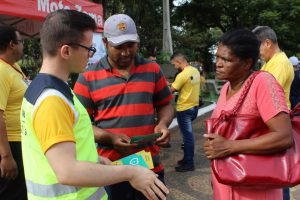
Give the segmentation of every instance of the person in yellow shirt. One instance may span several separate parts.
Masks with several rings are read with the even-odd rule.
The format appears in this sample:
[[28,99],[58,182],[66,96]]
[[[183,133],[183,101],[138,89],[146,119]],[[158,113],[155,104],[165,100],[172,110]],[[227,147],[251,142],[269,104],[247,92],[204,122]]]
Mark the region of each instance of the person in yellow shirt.
[[200,83],[200,75],[199,71],[195,68],[189,65],[185,55],[181,53],[176,53],[171,56],[171,62],[177,70],[181,71],[176,77],[175,81],[171,85],[171,92],[178,91],[179,95],[176,105],[176,114],[179,127],[183,137],[183,141],[184,145],[183,149],[184,151],[184,155],[183,159],[178,161],[178,166],[174,168],[178,172],[194,171],[194,139],[192,127],[192,122],[197,116],[198,111],[199,107]]
[[257,26],[253,31],[261,42],[260,49],[260,58],[266,63],[262,66],[261,70],[267,71],[273,75],[277,80],[282,87],[284,91],[287,104],[289,108],[292,107],[289,100],[290,92],[291,85],[294,78],[294,74],[293,67],[291,63],[286,55],[280,48],[278,44],[276,34],[273,29],[267,26]]
[[[266,63],[262,66],[261,70],[267,71],[273,75],[282,87],[284,91],[285,95],[286,102],[289,109],[291,108],[291,104],[289,99],[290,97],[290,91],[292,82],[294,78],[294,72],[293,67],[291,63],[286,55],[280,48],[277,41],[277,36],[274,30],[267,26],[259,26],[252,30],[253,32],[261,42],[260,49],[260,58]],[[288,188],[283,188],[283,200],[290,200],[289,190]]]
[[27,195],[24,175],[23,168],[21,146],[20,110],[23,96],[27,87],[26,78],[21,69],[16,62],[23,56],[23,41],[18,31],[12,27],[5,25],[0,25],[0,75],[1,73],[0,82],[0,119],[0,170],[1,174],[0,181],[0,199],[18,200],[23,199],[21,200],[27,199]]

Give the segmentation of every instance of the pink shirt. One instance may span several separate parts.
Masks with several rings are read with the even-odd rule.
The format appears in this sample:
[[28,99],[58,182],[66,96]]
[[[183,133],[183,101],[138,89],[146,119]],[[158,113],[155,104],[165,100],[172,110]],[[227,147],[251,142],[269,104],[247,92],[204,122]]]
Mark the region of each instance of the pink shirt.
[[[284,92],[282,88],[276,80],[270,73],[266,72],[262,72],[257,75],[253,82],[245,99],[238,111],[239,114],[246,114],[250,115],[261,116],[264,122],[266,122],[275,116],[280,112],[288,112],[289,111],[285,101],[285,97]],[[212,114],[212,118],[216,118],[220,115],[222,110],[228,111],[232,109],[236,104],[242,92],[245,85],[245,83],[240,90],[228,99],[227,99],[226,95],[229,88],[229,81],[223,87],[221,91],[220,96],[218,100],[217,105]]]
[[[285,101],[285,96],[283,90],[277,81],[272,75],[267,72],[262,72],[256,76],[243,103],[238,111],[238,114],[243,114],[259,116],[266,122],[281,112],[288,112],[288,108]],[[282,189],[268,189],[256,190],[245,188],[232,187],[227,185],[224,185],[218,182],[213,173],[212,172],[213,192],[214,200],[231,200],[235,199],[242,200],[282,200],[283,196],[282,193]],[[212,118],[216,118],[220,115],[222,110],[228,111],[232,109],[236,104],[240,96],[245,85],[235,94],[228,99],[226,98],[227,92],[229,88],[229,81],[223,87],[220,94],[215,110],[213,111]]]

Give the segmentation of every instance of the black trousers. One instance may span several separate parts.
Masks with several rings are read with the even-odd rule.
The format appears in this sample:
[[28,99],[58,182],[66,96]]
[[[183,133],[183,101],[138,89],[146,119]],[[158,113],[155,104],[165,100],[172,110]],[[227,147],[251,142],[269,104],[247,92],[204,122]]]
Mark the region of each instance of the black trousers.
[[21,142],[9,142],[12,153],[13,156],[16,162],[18,169],[18,175],[15,180],[10,180],[2,178],[0,178],[0,199],[3,200],[27,200],[27,195],[25,179],[23,166],[22,153],[21,146]]

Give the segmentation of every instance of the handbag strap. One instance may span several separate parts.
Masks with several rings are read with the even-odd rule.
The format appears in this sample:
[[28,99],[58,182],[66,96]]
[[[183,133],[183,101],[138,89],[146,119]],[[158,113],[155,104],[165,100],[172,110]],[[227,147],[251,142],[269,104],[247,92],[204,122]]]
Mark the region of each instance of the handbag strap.
[[222,122],[226,121],[230,118],[236,115],[238,110],[244,101],[251,86],[253,82],[253,81],[258,74],[262,72],[260,71],[256,71],[252,73],[246,81],[245,85],[240,97],[239,98],[236,104],[232,110],[228,111],[221,111],[221,113],[219,117],[214,123],[211,128],[212,128],[211,131],[214,131],[216,127],[218,127]]
[[213,123],[211,131],[214,131],[222,122],[226,121],[231,117],[235,116],[236,115],[238,110],[241,106],[244,101],[249,90],[253,82],[253,81],[258,74],[262,72],[260,71],[255,71],[249,76],[248,80],[246,80],[245,86],[241,94],[241,95],[236,104],[233,108],[232,110],[228,111],[223,110],[222,109],[221,114],[217,120]]
[[294,109],[290,111],[290,117],[293,118],[295,116],[299,116],[300,114],[300,103],[299,103],[293,108]]
[[247,81],[246,80],[245,86],[236,104],[232,110],[227,112],[228,115],[232,115],[234,116],[236,115],[238,110],[244,101],[253,82],[253,81],[258,74],[262,72],[260,71],[255,71],[255,72],[251,74]]

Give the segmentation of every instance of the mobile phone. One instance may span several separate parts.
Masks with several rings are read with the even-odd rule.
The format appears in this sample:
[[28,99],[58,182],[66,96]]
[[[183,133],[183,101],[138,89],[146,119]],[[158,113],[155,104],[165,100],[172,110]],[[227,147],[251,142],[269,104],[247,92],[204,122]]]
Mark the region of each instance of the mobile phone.
[[133,144],[139,144],[153,142],[158,138],[162,136],[162,133],[152,133],[154,134],[145,135],[137,136],[133,136],[131,139],[130,143]]

